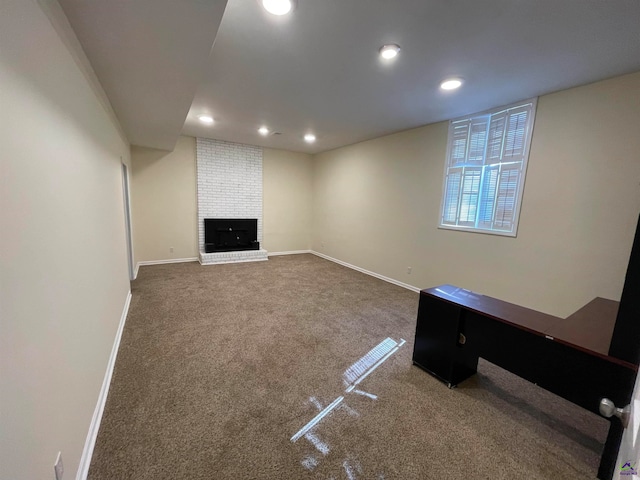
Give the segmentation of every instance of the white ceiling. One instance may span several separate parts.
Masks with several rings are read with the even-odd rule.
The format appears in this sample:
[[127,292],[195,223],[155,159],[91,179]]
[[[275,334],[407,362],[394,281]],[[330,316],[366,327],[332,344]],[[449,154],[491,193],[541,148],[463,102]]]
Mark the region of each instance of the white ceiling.
[[[59,0],[98,76],[132,144],[171,149],[179,133],[310,153],[315,153],[387,134],[630,72],[640,71],[640,1],[634,0],[298,0],[297,8],[286,18],[266,14],[257,0],[229,0],[222,16],[226,1],[209,0],[93,0]],[[382,62],[377,55],[380,45],[397,42],[403,50],[393,62]],[[437,86],[447,76],[461,76],[466,82],[459,91],[444,93]],[[207,112],[217,120],[213,126],[202,126],[195,117]],[[262,138],[256,131],[262,124],[282,134]],[[317,135],[316,143],[308,146],[301,137],[309,131]]]

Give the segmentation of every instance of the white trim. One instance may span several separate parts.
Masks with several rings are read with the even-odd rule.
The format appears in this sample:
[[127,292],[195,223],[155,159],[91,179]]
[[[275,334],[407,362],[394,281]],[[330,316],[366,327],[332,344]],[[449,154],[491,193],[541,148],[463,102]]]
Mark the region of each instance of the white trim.
[[134,279],[137,278],[138,272],[140,266],[165,264],[178,263],[195,262],[199,260],[196,256],[191,258],[187,258],[171,259],[166,260],[144,261],[137,262],[135,270]]
[[382,280],[418,293],[420,292],[420,288],[411,285],[385,276],[353,265],[334,258],[318,252],[311,250],[310,253],[325,259],[355,270]]
[[132,236],[132,226],[131,217],[132,219],[130,204],[130,190],[129,186],[130,182],[129,173],[129,168],[126,163],[125,164],[120,156],[121,164],[123,195],[125,222],[125,230],[127,253],[128,272],[129,274],[130,280],[134,280],[136,276],[134,264],[134,254]]
[[76,480],[86,480],[101,421],[108,394],[112,376],[121,339],[129,309],[132,295],[129,290],[125,303],[106,370],[98,400],[92,419],[76,476]]
[[295,251],[290,251],[274,252],[270,252],[269,251],[268,256],[276,256],[289,255],[304,254],[308,254],[313,252],[310,250],[297,250]]

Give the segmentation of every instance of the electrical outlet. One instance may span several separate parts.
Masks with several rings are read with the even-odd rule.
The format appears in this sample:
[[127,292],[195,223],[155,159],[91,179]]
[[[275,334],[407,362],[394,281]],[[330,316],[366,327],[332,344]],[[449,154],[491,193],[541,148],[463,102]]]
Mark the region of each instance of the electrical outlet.
[[174,247],[170,247],[170,253],[173,253],[174,251]]
[[412,267],[407,267],[407,274],[411,274],[412,272]]
[[59,452],[55,461],[54,466],[55,479],[57,480],[61,480],[63,479],[64,467],[61,455],[61,452]]

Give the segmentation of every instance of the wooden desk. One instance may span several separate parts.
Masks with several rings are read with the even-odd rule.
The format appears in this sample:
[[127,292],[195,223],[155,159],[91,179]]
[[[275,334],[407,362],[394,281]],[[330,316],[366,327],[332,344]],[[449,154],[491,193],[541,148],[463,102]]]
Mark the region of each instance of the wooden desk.
[[558,340],[562,340],[579,348],[583,348],[587,351],[595,352],[608,357],[611,340],[615,325],[619,302],[598,297],[565,319],[558,321],[548,329],[547,333]]
[[[441,380],[451,388],[475,373],[479,356],[580,406],[598,414],[600,400],[606,396],[618,405],[627,405],[635,379],[638,366],[607,354],[616,322],[617,302],[598,298],[566,319],[556,317],[449,285],[445,285],[421,291],[413,356],[413,363]],[[609,433],[601,461],[598,477],[604,480],[611,478],[622,431],[621,423],[616,419],[610,423]]]

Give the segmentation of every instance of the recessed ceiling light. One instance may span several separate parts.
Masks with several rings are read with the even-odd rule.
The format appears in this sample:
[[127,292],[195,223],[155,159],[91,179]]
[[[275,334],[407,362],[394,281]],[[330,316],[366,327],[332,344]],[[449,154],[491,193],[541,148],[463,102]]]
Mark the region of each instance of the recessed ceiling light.
[[200,121],[201,122],[207,125],[212,125],[214,122],[214,120],[211,116],[207,115],[199,115],[198,118]]
[[261,0],[261,2],[266,11],[274,15],[279,15],[277,16],[285,15],[291,12],[295,5],[295,0]]
[[269,129],[267,127],[263,126],[258,129],[258,131],[259,133],[264,136],[268,135],[269,131]]
[[304,135],[304,139],[307,143],[311,143],[315,142],[316,138],[317,137],[313,134],[309,133]]
[[462,80],[457,78],[451,78],[453,79],[448,79],[444,81],[440,84],[440,88],[444,90],[454,90],[458,88],[462,85]]
[[387,59],[391,59],[397,56],[400,50],[399,46],[395,44],[388,44],[382,46],[379,51],[382,58]]

